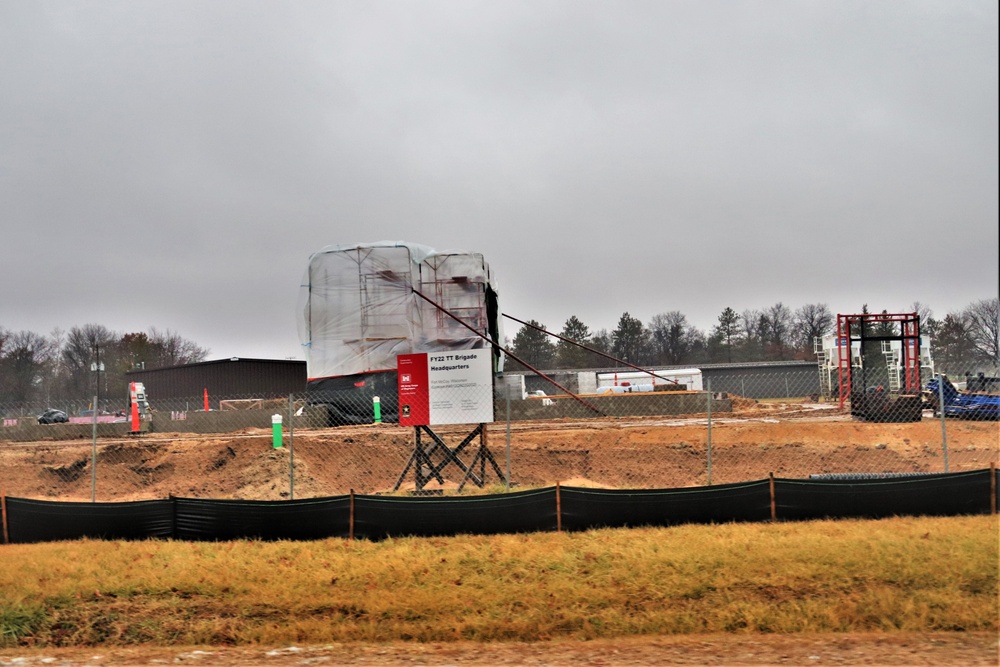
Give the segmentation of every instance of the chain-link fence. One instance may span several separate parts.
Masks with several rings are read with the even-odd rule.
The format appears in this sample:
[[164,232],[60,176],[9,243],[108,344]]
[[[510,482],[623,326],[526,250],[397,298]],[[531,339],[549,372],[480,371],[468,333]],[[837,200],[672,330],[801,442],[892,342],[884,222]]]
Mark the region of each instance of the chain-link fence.
[[[139,414],[128,405],[111,405],[83,399],[42,406],[0,406],[0,491],[8,496],[102,501],[151,499],[172,496],[200,498],[297,499],[349,493],[489,493],[562,484],[614,488],[666,488],[726,484],[775,476],[792,478],[940,473],[987,468],[998,460],[1000,437],[1000,388],[992,382],[956,384],[936,375],[925,382],[921,394],[903,393],[887,381],[847,388],[840,379],[825,386],[813,371],[700,373],[696,369],[665,371],[648,380],[621,371],[565,373],[550,378],[510,373],[495,380],[492,397],[453,390],[446,406],[399,399],[393,391],[378,398],[365,388],[331,395],[192,397],[169,399],[150,397],[150,411]],[[492,416],[467,423],[448,424],[474,405],[490,404]]]

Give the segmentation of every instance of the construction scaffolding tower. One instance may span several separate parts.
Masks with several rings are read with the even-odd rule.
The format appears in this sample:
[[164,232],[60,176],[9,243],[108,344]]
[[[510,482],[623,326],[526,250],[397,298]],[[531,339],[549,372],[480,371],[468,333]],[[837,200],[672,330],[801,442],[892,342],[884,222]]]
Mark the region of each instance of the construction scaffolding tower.
[[[878,314],[867,313],[851,315],[837,314],[837,356],[839,405],[842,411],[849,402],[852,416],[871,421],[888,421],[893,422],[918,421],[921,417],[921,340],[917,313],[892,314],[884,312]],[[881,375],[876,371],[880,365],[886,370]],[[857,359],[851,351],[858,350]]]

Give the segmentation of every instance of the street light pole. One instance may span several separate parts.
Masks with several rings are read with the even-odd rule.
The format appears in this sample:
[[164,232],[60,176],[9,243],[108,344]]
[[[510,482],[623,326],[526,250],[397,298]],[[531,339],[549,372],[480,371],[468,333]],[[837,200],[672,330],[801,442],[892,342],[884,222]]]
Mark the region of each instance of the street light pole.
[[100,376],[104,369],[103,365],[100,361],[99,350],[99,344],[94,344],[95,356],[95,360],[91,365],[91,369],[95,376],[95,403],[93,407],[95,417],[98,409],[100,394]]

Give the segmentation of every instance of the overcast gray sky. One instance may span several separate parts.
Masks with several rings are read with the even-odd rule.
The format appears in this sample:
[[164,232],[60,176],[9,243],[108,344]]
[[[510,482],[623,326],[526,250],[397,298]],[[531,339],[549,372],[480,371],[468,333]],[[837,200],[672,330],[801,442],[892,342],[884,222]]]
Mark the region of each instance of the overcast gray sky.
[[169,329],[211,350],[209,357],[301,357],[294,306],[309,255],[327,245],[396,240],[482,252],[496,271],[502,311],[558,329],[573,314],[593,329],[613,329],[624,310],[646,323],[655,314],[677,309],[706,331],[722,310],[826,302],[834,312],[907,311],[914,300],[929,305],[938,316],[998,293],[998,14],[995,0],[882,2],[469,1],[372,2],[148,1],[12,1],[0,3],[0,327],[42,333],[95,322],[120,332]]

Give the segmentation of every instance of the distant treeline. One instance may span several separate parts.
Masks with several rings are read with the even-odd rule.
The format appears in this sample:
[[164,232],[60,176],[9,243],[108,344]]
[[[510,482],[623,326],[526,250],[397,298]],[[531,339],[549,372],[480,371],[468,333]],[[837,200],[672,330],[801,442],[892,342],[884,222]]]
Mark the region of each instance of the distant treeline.
[[[578,342],[592,349],[639,366],[661,366],[784,360],[816,360],[814,340],[835,332],[836,317],[825,303],[806,304],[794,310],[780,302],[766,309],[737,311],[729,307],[725,308],[710,331],[703,331],[690,324],[681,311],[670,311],[655,315],[646,324],[624,311],[615,330],[592,330],[576,316],[571,316],[557,333],[563,338]],[[957,312],[949,313],[942,319],[936,319],[929,308],[916,301],[907,312],[919,313],[921,334],[932,338],[932,354],[937,370],[954,375],[984,370],[996,370],[1000,364],[998,348],[998,325],[1000,318],[999,300],[995,297],[974,302]],[[526,325],[522,326],[512,340],[512,351],[527,363],[541,369],[593,368],[615,366],[606,358]],[[894,325],[887,324],[872,334],[897,334]],[[531,320],[529,324],[549,331],[544,324]],[[518,369],[523,366],[512,360],[510,366]],[[868,306],[864,305],[858,312],[869,313]]]
[[[118,334],[101,325],[89,324],[63,331],[58,329],[47,336],[28,331],[8,331],[0,322],[0,406],[36,406],[97,395],[111,406],[120,407],[127,389],[125,372],[204,361],[209,351],[169,330]],[[615,329],[593,331],[574,315],[567,320],[558,335],[632,364],[662,366],[719,363],[815,359],[814,339],[835,332],[836,318],[825,303],[807,304],[794,310],[780,302],[764,310],[735,310],[727,306],[718,317],[717,324],[706,333],[690,324],[682,312],[672,311],[656,314],[646,324],[624,311]],[[929,308],[917,302],[907,311],[919,313],[921,332],[932,337],[932,354],[938,370],[954,375],[980,371],[995,371],[1000,365],[998,346],[1000,311],[997,297],[976,301],[938,321]],[[538,369],[614,367],[607,358],[524,325],[508,343],[514,354]],[[531,319],[530,324],[546,330],[545,325]],[[519,368],[517,361],[511,360],[509,368]],[[869,312],[866,304],[859,312]]]
[[205,360],[208,351],[172,332],[151,328],[148,333],[116,333],[98,324],[87,324],[65,332],[58,329],[48,336],[29,331],[10,332],[0,325],[0,405],[22,405],[27,406],[50,405],[61,400],[100,396],[102,407],[108,404],[117,408],[124,407],[127,388],[126,372],[133,369],[162,367]]

